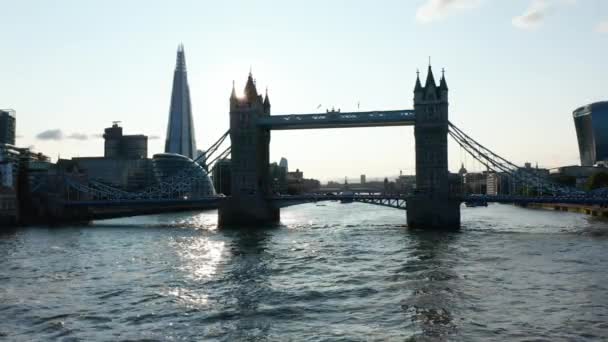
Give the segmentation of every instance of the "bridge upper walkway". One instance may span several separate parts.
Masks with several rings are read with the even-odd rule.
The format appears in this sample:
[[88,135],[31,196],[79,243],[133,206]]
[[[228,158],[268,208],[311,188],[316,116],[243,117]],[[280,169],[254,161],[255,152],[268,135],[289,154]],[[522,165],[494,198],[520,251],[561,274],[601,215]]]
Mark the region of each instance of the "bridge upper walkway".
[[326,113],[308,114],[274,115],[259,118],[257,124],[262,127],[274,130],[310,129],[331,128],[360,127],[395,126],[409,126],[415,124],[415,114],[414,110],[406,109],[401,110],[378,111],[358,112],[343,112],[331,111]]

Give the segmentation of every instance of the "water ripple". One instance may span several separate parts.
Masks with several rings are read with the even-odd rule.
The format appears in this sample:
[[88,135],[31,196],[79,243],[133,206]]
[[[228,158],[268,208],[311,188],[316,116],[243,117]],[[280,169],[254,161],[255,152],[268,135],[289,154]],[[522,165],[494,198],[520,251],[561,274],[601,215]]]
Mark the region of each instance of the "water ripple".
[[501,205],[463,209],[463,231],[451,234],[406,230],[402,211],[357,204],[329,203],[325,206],[303,205],[283,210],[283,227],[258,230],[244,229],[217,230],[215,212],[185,213],[98,222],[85,226],[21,229],[0,236],[0,340],[87,340],[158,341],[174,340],[267,341],[303,340],[320,341],[444,341],[563,340],[592,341],[608,336],[608,222],[578,215],[530,210]]

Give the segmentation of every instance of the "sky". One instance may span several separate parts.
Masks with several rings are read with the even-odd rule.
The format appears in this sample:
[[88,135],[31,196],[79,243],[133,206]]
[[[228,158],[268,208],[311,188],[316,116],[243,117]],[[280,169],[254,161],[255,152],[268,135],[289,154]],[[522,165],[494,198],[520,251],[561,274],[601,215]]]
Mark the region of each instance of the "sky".
[[[0,0],[3,25],[0,35],[0,107],[17,110],[17,145],[28,146],[55,158],[103,155],[103,129],[120,120],[126,134],[148,134],[150,155],[163,152],[177,45],[184,43],[198,148],[205,149],[228,129],[229,97],[233,80],[242,92],[250,67],[261,91],[268,87],[273,114],[313,113],[334,107],[346,111],[367,110],[413,109],[413,89],[417,68],[424,78],[430,58],[436,76],[443,67],[450,90],[450,120],[472,137],[501,156],[519,164],[529,161],[544,168],[580,163],[572,113],[575,108],[595,101],[608,100],[608,0],[544,0],[294,1],[162,1]],[[415,161],[413,127],[385,127],[271,132],[271,160],[288,159],[290,170],[300,168],[306,177],[321,179],[358,179],[361,173],[371,178],[414,173]],[[450,170],[456,172],[462,163],[470,170],[483,170],[451,140],[449,150]]]

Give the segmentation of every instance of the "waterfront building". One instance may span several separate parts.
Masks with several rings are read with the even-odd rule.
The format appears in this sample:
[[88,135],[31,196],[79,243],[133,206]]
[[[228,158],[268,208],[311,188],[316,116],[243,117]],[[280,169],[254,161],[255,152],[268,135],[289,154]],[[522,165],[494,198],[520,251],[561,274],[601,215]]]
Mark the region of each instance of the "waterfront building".
[[77,157],[70,160],[60,159],[57,164],[62,169],[66,169],[75,165],[80,170],[86,174],[90,180],[97,181],[113,187],[119,188],[126,191],[137,191],[154,184],[155,180],[152,168],[152,160],[147,158],[128,159],[124,158],[88,157]]
[[225,158],[217,161],[212,171],[212,175],[213,183],[215,190],[218,194],[223,194],[227,196],[231,195],[231,159]]
[[199,164],[187,157],[179,154],[171,153],[162,153],[154,155],[152,160],[155,179],[158,184],[169,180],[173,177],[180,177],[182,182],[188,182],[187,190],[175,189],[174,196],[187,197],[197,197],[214,196],[216,193],[212,182],[205,169]]
[[395,179],[395,185],[396,191],[400,194],[410,194],[414,192],[416,180],[416,176],[414,175],[403,175],[402,171],[400,171],[400,175]]
[[295,183],[300,182],[304,179],[303,174],[303,172],[298,169],[296,171],[290,172],[287,173],[287,179],[289,183]]
[[174,153],[167,153],[155,154],[152,159],[147,158],[147,135],[123,135],[123,128],[119,126],[115,121],[112,126],[104,130],[104,157],[79,157],[68,160],[60,159],[57,164],[59,170],[66,172],[70,170],[77,170],[90,180],[95,181],[130,192],[137,192],[169,180],[174,176],[180,176],[180,172],[187,173],[187,181],[190,188],[180,187],[180,195],[207,196],[216,194],[211,181],[206,170],[200,165],[196,163],[189,157]]
[[523,179],[528,178],[532,176],[537,180],[538,184],[549,179],[550,174],[549,169],[543,168],[539,168],[537,164],[536,167],[532,167],[531,163],[525,162],[524,167],[520,167],[516,170],[513,173],[510,192],[512,194],[516,194],[531,195],[535,194],[537,189],[533,184],[520,182],[519,179]]
[[114,122],[112,126],[105,129],[103,137],[104,137],[104,158],[121,159],[143,159],[147,158],[147,149],[148,137],[144,135],[123,135],[123,129],[118,124],[118,122]]
[[283,157],[280,159],[279,166],[284,168],[287,173],[289,171],[288,164],[288,160],[285,158]]
[[464,165],[464,163],[461,163],[461,167],[458,172],[458,174],[462,177],[467,174],[467,170]]
[[0,144],[6,144],[15,145],[16,143],[15,139],[16,135],[16,115],[14,110],[10,109],[0,109]]
[[486,173],[486,195],[504,195],[509,194],[510,188],[511,190],[509,179],[511,178],[507,174],[493,171],[491,171]]
[[468,172],[464,175],[463,184],[463,189],[464,193],[469,194],[486,194],[487,190],[487,182],[486,178],[487,172]]
[[564,166],[552,169],[550,169],[550,176],[551,180],[558,184],[565,186],[575,187],[581,190],[585,190],[589,178],[595,174],[601,172],[608,172],[608,168],[604,167],[583,166],[573,165],[568,166]]
[[271,181],[271,185],[273,193],[277,194],[278,193],[287,193],[288,186],[287,177],[287,169],[278,164],[276,162],[269,165],[269,176]]
[[8,144],[0,144],[0,224],[14,224],[20,221],[21,216],[27,216],[31,201],[32,191],[35,191],[40,183],[41,177],[45,177],[48,169],[51,165],[49,158],[41,153],[35,153],[27,148],[21,148]]
[[165,153],[174,153],[182,155],[192,159],[196,158],[196,148],[195,135],[192,115],[190,95],[187,74],[184,49],[183,45],[179,45],[177,53],[176,67],[175,67],[167,132],[165,146]]
[[19,168],[19,151],[11,145],[4,144],[0,144],[0,225],[10,225],[16,223],[19,218],[17,188],[17,183]]
[[592,166],[599,162],[608,160],[608,101],[603,101],[590,104],[579,108],[574,111],[573,115],[578,142],[580,157],[582,166]]

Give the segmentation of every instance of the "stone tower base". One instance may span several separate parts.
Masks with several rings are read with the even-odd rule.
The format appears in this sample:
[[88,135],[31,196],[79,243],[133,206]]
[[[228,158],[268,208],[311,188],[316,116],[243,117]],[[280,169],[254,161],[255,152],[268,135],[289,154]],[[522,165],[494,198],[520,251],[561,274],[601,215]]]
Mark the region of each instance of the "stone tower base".
[[407,224],[409,228],[420,229],[451,230],[456,230],[460,229],[460,201],[428,198],[426,197],[416,197],[418,198],[408,199],[407,204]]
[[253,196],[242,196],[238,198],[233,197],[222,203],[219,209],[218,224],[221,227],[233,226],[244,227],[253,227],[275,225],[280,222],[280,209],[273,206],[271,202],[264,199],[259,196],[251,195]]

